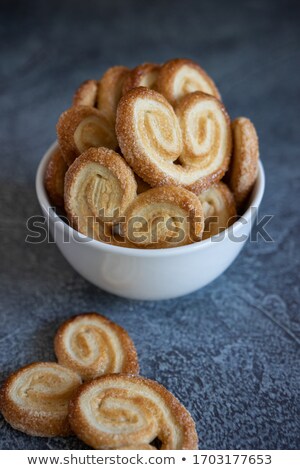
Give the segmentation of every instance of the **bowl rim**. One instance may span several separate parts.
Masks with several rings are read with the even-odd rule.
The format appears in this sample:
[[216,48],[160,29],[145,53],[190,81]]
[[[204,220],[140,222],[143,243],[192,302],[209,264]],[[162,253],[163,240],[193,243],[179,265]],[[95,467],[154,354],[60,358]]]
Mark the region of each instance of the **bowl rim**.
[[[183,246],[170,248],[152,249],[131,248],[111,245],[97,240],[92,239],[82,234],[63,221],[60,217],[57,221],[57,215],[50,202],[44,184],[44,178],[47,164],[51,155],[58,146],[58,142],[54,141],[47,150],[40,161],[37,169],[35,182],[37,198],[41,207],[49,216],[53,221],[56,217],[56,222],[62,230],[67,230],[73,239],[76,233],[76,240],[80,243],[79,239],[88,240],[88,244],[96,249],[110,253],[132,256],[143,257],[166,257],[175,255],[191,253],[198,250],[202,250],[213,245],[212,241],[218,234],[205,240]],[[234,231],[238,230],[243,225],[241,221],[242,217],[248,224],[251,220],[252,212],[253,207],[257,211],[261,203],[265,187],[265,175],[262,162],[259,159],[258,168],[258,172],[257,179],[253,188],[250,202],[248,208],[241,217],[228,228],[223,231],[224,236],[223,240],[228,237]]]

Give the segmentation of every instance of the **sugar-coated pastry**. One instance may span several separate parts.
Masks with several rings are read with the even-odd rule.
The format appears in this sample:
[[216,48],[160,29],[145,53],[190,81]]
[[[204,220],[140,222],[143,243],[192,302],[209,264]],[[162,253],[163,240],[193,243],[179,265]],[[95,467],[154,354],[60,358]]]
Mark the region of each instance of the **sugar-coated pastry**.
[[125,223],[121,224],[122,232],[127,240],[132,243],[141,248],[169,248],[188,244],[200,240],[204,225],[203,213],[201,204],[197,196],[183,188],[172,186],[164,186],[151,189],[142,193],[136,197],[125,212]]
[[117,105],[122,95],[122,88],[125,80],[129,72],[129,68],[122,66],[115,66],[108,69],[101,78],[98,83],[98,87],[97,106],[105,115],[110,121],[114,125],[115,121]]
[[67,164],[71,165],[76,158],[85,151],[92,147],[105,147],[113,149],[117,147],[117,145],[114,128],[105,116],[98,110],[89,106],[73,106],[61,115],[57,124],[57,135],[59,144],[64,158]]
[[79,374],[83,380],[90,380],[105,374],[121,372],[131,374],[138,374],[139,368],[137,354],[133,343],[127,332],[121,327],[98,313],[92,312],[75,316],[61,325],[56,334],[54,341],[55,351],[58,361],[60,364],[73,370]]
[[127,207],[132,202],[136,196],[136,191],[137,187],[133,172],[120,155],[113,151],[103,147],[98,148],[91,148],[78,157],[70,167],[65,176],[65,191],[64,195],[65,203],[65,208],[70,222],[73,227],[80,232],[92,238],[101,239],[97,235],[99,226],[98,222],[117,223]]
[[161,443],[161,450],[197,449],[198,440],[194,422],[190,414],[184,407],[170,392],[157,382],[141,377],[122,374],[112,374],[96,379],[81,386],[69,405],[69,419],[71,427],[77,436],[87,444],[96,449],[107,449],[142,446],[150,444],[157,438]]
[[155,88],[156,82],[160,69],[160,65],[151,63],[145,63],[138,66],[129,72],[124,82],[122,90],[122,94],[126,93],[133,88],[141,86],[146,87],[151,89]]
[[67,164],[63,158],[60,148],[56,148],[53,152],[48,162],[45,174],[45,187],[51,202],[54,206],[64,207],[64,180],[65,174],[68,168]]
[[202,178],[207,178],[211,181],[220,179],[224,174],[228,167],[232,145],[230,126],[230,119],[222,103],[212,96],[201,92],[194,92],[182,98],[178,103],[176,107],[176,112],[182,133],[183,147],[179,160],[183,165],[197,168],[203,172]]
[[68,435],[71,432],[68,420],[68,402],[81,383],[79,375],[73,371],[55,363],[47,362],[36,362],[20,369],[14,373],[7,379],[2,387],[0,394],[0,405],[1,411],[5,419],[12,427],[29,435],[47,437]]
[[235,220],[236,212],[235,201],[233,195],[227,186],[222,181],[209,188],[198,196],[202,204],[205,222],[205,225],[202,239],[206,239],[221,232],[230,226]]
[[212,95],[220,100],[221,98],[218,90],[213,81],[201,67],[193,61],[188,59],[172,59],[164,64],[161,68],[156,83],[156,89],[173,105],[182,97],[192,92],[199,91]]
[[233,153],[228,173],[226,175],[226,180],[234,195],[238,208],[241,209],[252,189],[256,179],[258,170],[259,148],[258,137],[253,123],[247,118],[243,117],[238,117],[232,123],[233,145]]
[[155,91],[140,87],[130,91],[120,99],[117,112],[116,131],[119,144],[123,155],[127,162],[140,177],[152,186],[170,185],[178,185],[190,190],[197,194],[221,179],[228,167],[231,148],[231,134],[229,117],[222,103],[212,96],[199,92],[187,95],[176,105],[176,115],[172,107],[164,97]]
[[76,91],[73,97],[73,106],[81,106],[79,105],[94,107],[96,106],[97,100],[98,85],[96,80],[85,80],[79,87]]

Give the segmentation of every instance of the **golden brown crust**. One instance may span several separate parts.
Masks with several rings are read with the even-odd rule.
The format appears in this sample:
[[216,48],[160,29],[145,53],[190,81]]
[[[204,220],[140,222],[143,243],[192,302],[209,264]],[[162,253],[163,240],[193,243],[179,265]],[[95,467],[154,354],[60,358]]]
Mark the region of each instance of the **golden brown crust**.
[[88,312],[73,317],[61,325],[56,334],[54,341],[55,353],[60,364],[73,370],[79,374],[83,380],[90,380],[105,374],[118,373],[138,374],[139,368],[137,354],[134,344],[128,334],[124,329],[107,318],[95,312]]
[[114,374],[104,376],[81,386],[69,405],[69,419],[72,429],[79,438],[92,447],[98,449],[108,449],[149,444],[157,437],[162,443],[161,450],[169,449],[197,449],[198,439],[194,422],[190,414],[170,392],[157,382],[141,377],[122,374]]
[[68,414],[68,402],[81,383],[79,375],[72,371],[55,363],[48,363],[38,362],[23,367],[8,377],[1,389],[0,394],[1,411],[5,419],[12,427],[29,435],[47,437],[69,435],[71,432],[67,416]]
[[123,234],[128,241],[141,248],[155,248],[155,249],[176,247],[192,243],[201,239],[204,223],[202,208],[201,204],[197,196],[183,188],[179,188],[175,186],[165,186],[150,189],[144,192],[135,198],[128,208],[125,214],[125,223],[121,224]]
[[233,145],[233,153],[230,166],[226,179],[234,195],[238,208],[241,209],[246,201],[251,191],[256,180],[258,170],[259,148],[258,137],[253,123],[247,118],[243,117],[238,117],[232,123]]
[[215,235],[226,229],[235,222],[237,213],[233,194],[225,183],[219,182],[209,188],[198,196],[202,204],[205,221],[205,226],[202,238],[206,239]]
[[92,147],[105,147],[113,149],[117,147],[117,143],[113,126],[99,110],[89,106],[74,106],[62,113],[57,124],[57,135],[59,144],[64,158],[67,164],[71,165],[78,156],[86,150]]
[[51,155],[46,168],[44,183],[51,203],[55,206],[64,207],[64,177],[68,167],[62,156],[60,148],[56,148]]
[[94,107],[96,106],[97,99],[98,85],[96,80],[87,80],[82,83],[81,84],[76,91],[73,97],[73,106],[82,106],[80,105]]
[[115,124],[116,111],[118,103],[122,95],[122,89],[124,81],[129,73],[129,68],[122,66],[115,66],[108,69],[101,78],[98,83],[98,90],[97,107],[102,111],[114,126],[114,122]]
[[137,87],[142,86],[152,89],[155,89],[156,83],[160,68],[160,65],[151,63],[146,63],[139,65],[128,73],[123,85],[122,92],[123,95],[127,93],[130,90]]
[[65,191],[64,195],[66,212],[70,222],[73,227],[80,232],[95,239],[101,239],[97,235],[99,222],[113,223],[117,223],[120,218],[127,207],[133,200],[136,196],[136,191],[137,187],[133,172],[120,155],[113,151],[103,147],[97,148],[91,148],[78,157],[70,167],[65,176]]
[[[173,109],[164,97],[158,93],[143,87],[139,87],[130,91],[120,100],[117,112],[116,131],[119,145],[126,161],[141,178],[153,187],[167,185],[178,185],[198,194],[222,178],[228,166],[231,149],[231,143],[230,120],[222,103],[213,97],[200,92],[196,92],[183,98],[178,104],[176,108],[177,117]],[[195,146],[194,154],[190,157],[186,154],[186,150]],[[215,143],[211,139],[215,133],[218,139]],[[190,129],[187,129],[187,123],[191,123]],[[178,159],[183,163],[178,165]],[[208,148],[207,140],[211,144]]]
[[188,94],[196,91],[200,91],[212,95],[218,99],[221,100],[220,94],[216,86],[213,81],[201,67],[193,61],[188,59],[172,59],[164,64],[161,68],[157,80],[157,91],[163,95],[173,106],[179,99]]
[[184,166],[203,170],[201,178],[201,184],[204,189],[212,185],[211,184],[220,180],[228,169],[232,147],[232,141],[229,116],[222,102],[210,95],[200,92],[194,92],[180,99],[175,109],[179,122],[182,134],[183,144],[183,148],[179,160]]

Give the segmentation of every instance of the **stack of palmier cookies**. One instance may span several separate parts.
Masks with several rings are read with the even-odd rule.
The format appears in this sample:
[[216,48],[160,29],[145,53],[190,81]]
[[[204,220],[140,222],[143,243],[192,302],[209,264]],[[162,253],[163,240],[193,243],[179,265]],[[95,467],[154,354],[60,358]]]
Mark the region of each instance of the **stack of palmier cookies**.
[[137,353],[132,340],[125,330],[102,315],[93,312],[78,315],[68,320],[58,328],[54,341],[54,348],[58,363],[54,362],[38,362],[25,366],[7,378],[0,392],[0,409],[7,422],[16,429],[29,435],[45,437],[64,436],[74,433],[88,445],[96,449],[170,450],[198,448],[198,439],[194,422],[190,414],[174,395],[157,382],[140,376]]
[[75,93],[72,106],[60,116],[57,124],[58,148],[51,156],[45,176],[45,184],[52,204],[65,209],[70,224],[78,231],[94,239],[120,246],[136,248],[166,248],[189,244],[218,234],[235,221],[237,214],[242,215],[257,176],[259,153],[257,133],[249,118],[240,117],[231,122],[216,85],[201,67],[189,59],[173,59],[161,65],[148,63],[140,65],[132,70],[122,66],[116,66],[107,70],[99,81],[89,80],[83,83]]

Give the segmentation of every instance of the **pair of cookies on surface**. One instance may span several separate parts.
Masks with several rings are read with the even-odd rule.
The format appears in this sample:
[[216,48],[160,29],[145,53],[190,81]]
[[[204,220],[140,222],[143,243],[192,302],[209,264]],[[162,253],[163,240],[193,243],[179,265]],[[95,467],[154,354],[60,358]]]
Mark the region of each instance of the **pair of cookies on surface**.
[[[183,245],[207,238],[228,227],[235,219],[226,218],[228,212],[233,217],[236,213],[235,205],[241,211],[256,179],[258,158],[258,141],[253,124],[247,118],[239,118],[231,123],[216,86],[208,75],[193,61],[185,59],[174,59],[162,65],[152,64],[143,64],[132,70],[120,66],[110,68],[99,81],[87,81],[76,91],[71,108],[62,114],[57,125],[58,138],[61,154],[61,175],[67,173],[59,188],[64,187],[64,203],[71,225],[81,232],[95,239],[118,245],[146,248],[160,248]],[[225,208],[221,216],[218,210],[211,214],[216,206],[210,204],[210,215],[217,219],[210,229],[202,206],[207,194],[211,200],[212,190]],[[46,187],[51,198],[51,176],[46,171]],[[220,190],[219,183],[224,175],[229,188]],[[182,200],[189,202],[183,208]],[[234,197],[228,197],[230,189]]]
[[101,315],[94,313],[89,313],[76,316],[62,325],[55,336],[54,345],[58,363],[37,362],[21,368],[7,379],[0,392],[1,411],[5,419],[15,428],[30,435],[50,437],[69,434],[73,431],[81,439],[91,447],[109,449],[117,448],[148,449],[156,449],[159,441],[161,449],[197,449],[197,436],[194,423],[189,413],[177,399],[161,385],[151,380],[137,376],[139,369],[137,354],[133,342],[125,330]]

